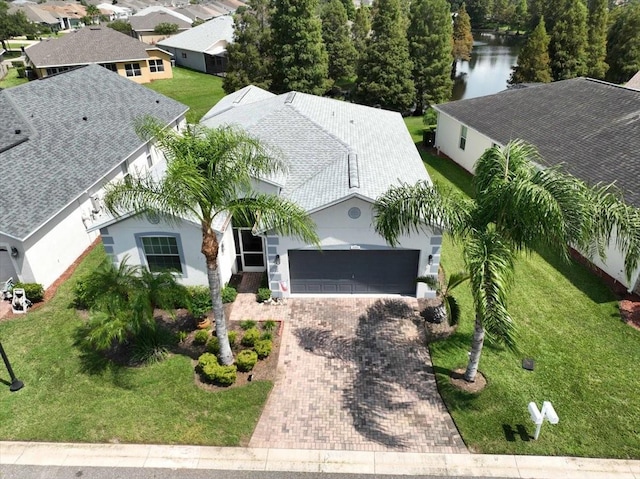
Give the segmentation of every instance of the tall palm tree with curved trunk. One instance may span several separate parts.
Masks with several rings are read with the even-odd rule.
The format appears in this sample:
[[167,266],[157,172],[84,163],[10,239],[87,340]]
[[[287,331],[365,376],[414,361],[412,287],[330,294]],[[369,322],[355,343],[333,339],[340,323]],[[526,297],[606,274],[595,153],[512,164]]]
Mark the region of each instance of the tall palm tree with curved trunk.
[[211,129],[190,125],[180,134],[148,117],[137,123],[138,134],[145,139],[152,139],[166,157],[166,170],[160,179],[150,174],[130,177],[107,187],[104,200],[107,210],[115,216],[131,212],[138,214],[155,214],[174,224],[178,224],[183,218],[200,222],[202,233],[201,251],[205,258],[214,314],[216,334],[220,342],[220,361],[226,365],[233,363],[233,356],[228,340],[226,320],[223,307],[218,262],[219,243],[213,225],[218,216],[230,214],[244,222],[251,221],[261,230],[271,230],[283,235],[296,237],[313,244],[319,244],[314,224],[305,211],[292,202],[274,195],[259,194],[253,187],[255,178],[264,177],[286,171],[286,165],[282,159],[258,140],[241,130],[230,127]]
[[375,204],[375,228],[391,245],[396,244],[400,234],[420,231],[427,226],[438,226],[463,243],[465,265],[470,277],[470,285],[475,311],[475,325],[470,356],[464,379],[472,383],[475,379],[486,334],[493,340],[516,351],[516,327],[508,311],[507,298],[518,253],[539,248],[558,251],[568,260],[571,246],[590,256],[599,254],[601,258],[610,239],[615,236],[616,246],[624,253],[627,277],[637,268],[640,257],[640,211],[624,203],[619,192],[610,185],[590,186],[555,167],[542,169],[543,161],[533,147],[521,141],[514,141],[502,148],[496,147],[486,150],[475,165],[474,199],[464,198],[425,182],[390,188]]

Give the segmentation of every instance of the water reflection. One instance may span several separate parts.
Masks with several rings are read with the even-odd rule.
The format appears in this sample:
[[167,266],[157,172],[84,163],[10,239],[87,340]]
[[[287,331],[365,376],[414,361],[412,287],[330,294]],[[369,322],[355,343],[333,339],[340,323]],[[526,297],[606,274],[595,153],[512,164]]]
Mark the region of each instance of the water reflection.
[[457,69],[457,77],[455,81],[452,100],[471,98],[492,94],[504,90],[507,86],[507,81],[511,74],[511,69],[517,62],[517,58],[522,39],[518,37],[499,35],[488,33],[475,33],[474,38],[474,48],[469,62],[458,62]]

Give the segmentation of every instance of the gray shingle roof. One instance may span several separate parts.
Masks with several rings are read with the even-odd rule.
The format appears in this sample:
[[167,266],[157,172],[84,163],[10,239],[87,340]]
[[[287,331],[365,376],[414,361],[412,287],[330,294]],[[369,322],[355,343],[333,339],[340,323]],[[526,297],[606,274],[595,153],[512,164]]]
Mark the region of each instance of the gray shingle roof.
[[622,190],[628,203],[640,208],[640,92],[604,82],[583,78],[568,80],[505,91],[492,95],[438,105],[436,108],[501,144],[520,138],[536,146],[548,165],[564,164],[566,171],[591,184],[615,182]]
[[25,49],[26,54],[36,67],[41,67],[65,65],[73,65],[145,59],[149,57],[146,49],[148,45],[108,27],[90,26],[68,34],[56,39],[44,40]]
[[158,47],[168,47],[200,52],[204,52],[214,45],[218,42],[223,41],[230,44],[233,40],[233,36],[234,26],[232,17],[227,15],[214,18],[206,22],[191,29],[157,43]]
[[5,142],[15,128],[28,132],[28,140],[0,153],[0,163],[3,169],[0,185],[0,231],[23,240],[116,167],[144,143],[134,132],[134,119],[148,114],[168,123],[176,119],[187,110],[186,106],[96,65],[91,65],[61,74],[0,91],[0,141]]
[[187,22],[177,17],[164,12],[153,12],[143,16],[131,16],[128,20],[134,31],[153,31],[156,26],[162,23],[176,24],[178,28],[182,30],[191,28],[192,22]]
[[400,114],[388,111],[296,92],[276,96],[255,87],[248,87],[225,98],[210,111],[202,122],[205,126],[214,127],[226,124],[239,126],[281,152],[289,164],[288,174],[277,181],[283,186],[281,194],[297,203],[308,211],[313,211],[354,195],[374,200],[392,185],[429,179],[419,154]]

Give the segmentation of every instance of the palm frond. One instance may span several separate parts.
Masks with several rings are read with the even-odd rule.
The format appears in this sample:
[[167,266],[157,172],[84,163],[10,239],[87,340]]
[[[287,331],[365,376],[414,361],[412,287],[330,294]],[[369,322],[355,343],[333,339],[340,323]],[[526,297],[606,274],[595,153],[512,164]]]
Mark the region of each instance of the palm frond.
[[391,188],[376,200],[374,205],[375,225],[376,231],[385,238],[388,243],[393,246],[397,245],[399,236],[403,234],[420,233],[426,228],[431,227],[442,228],[448,231],[455,237],[462,237],[469,222],[474,203],[452,194],[442,194],[438,188],[426,182],[420,182],[414,185],[403,185]]
[[494,340],[503,344],[512,350],[516,350],[516,330],[515,325],[507,309],[507,295],[512,279],[514,264],[514,254],[510,245],[503,240],[497,231],[491,229],[482,231],[475,231],[468,238],[465,250],[465,260],[470,273],[471,288],[476,314],[480,320],[487,334]]
[[278,196],[263,194],[256,194],[252,196],[231,200],[227,205],[228,211],[241,222],[256,221],[255,229],[262,231],[274,231],[281,235],[294,237],[313,245],[319,246],[320,241],[315,229],[315,224],[308,214],[295,203]]

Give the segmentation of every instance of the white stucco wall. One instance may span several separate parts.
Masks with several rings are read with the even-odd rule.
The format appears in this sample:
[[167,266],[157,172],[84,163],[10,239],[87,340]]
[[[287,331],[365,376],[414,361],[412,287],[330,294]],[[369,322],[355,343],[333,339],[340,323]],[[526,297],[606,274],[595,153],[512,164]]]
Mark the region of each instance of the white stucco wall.
[[494,143],[492,139],[468,127],[465,147],[464,151],[459,147],[462,124],[459,121],[444,113],[438,111],[438,122],[436,133],[435,147],[441,152],[448,156],[469,172],[473,173],[475,163],[478,159],[487,149],[492,147]]
[[[317,225],[316,231],[321,240],[321,247],[329,249],[337,249],[350,250],[352,245],[360,245],[363,249],[367,246],[388,247],[386,241],[375,232],[373,225],[373,212],[371,203],[358,198],[352,198],[310,215]],[[315,249],[313,245],[303,243],[291,237],[276,237],[267,235],[268,266],[270,285],[276,296],[291,297],[288,285],[290,285],[288,254],[289,249]],[[440,234],[402,236],[398,248],[420,250],[419,265],[418,270],[420,275],[437,274],[440,257],[442,238]],[[416,289],[416,297],[433,297],[434,293],[425,284],[419,283]],[[351,219],[346,212],[353,207],[359,207],[362,213],[358,219]],[[275,265],[275,255],[280,255],[280,265]],[[428,264],[428,255],[432,255],[432,265]]]
[[[188,286],[208,284],[205,259],[201,252],[202,236],[200,226],[190,222],[183,221],[178,224],[170,224],[163,221],[157,224],[152,224],[144,217],[136,217],[122,220],[101,230],[102,239],[107,253],[118,263],[128,256],[127,264],[147,266],[146,259],[136,240],[136,235],[143,235],[148,234],[161,236],[163,234],[177,235],[179,239],[178,245],[181,250],[183,269],[183,274],[177,276],[181,283]],[[229,224],[223,235],[219,237],[220,247],[218,259],[222,285],[228,282],[231,276],[235,260],[235,247],[232,234],[232,229]]]
[[[160,45],[160,48],[173,54],[173,58],[175,61],[176,65],[193,69],[202,72],[206,72],[206,67],[204,55],[203,53],[194,51]],[[181,57],[183,53],[186,54],[186,58]]]
[[[438,112],[438,123],[436,135],[436,146],[439,150],[468,171],[474,173],[475,163],[487,148],[499,143],[471,128],[468,128],[466,145],[464,151],[459,148],[461,122],[442,112]],[[615,247],[615,237],[606,248],[606,258],[603,262],[598,256],[590,259],[593,264],[628,288],[632,289],[638,277],[640,270],[636,271],[629,282],[624,271],[624,255]]]

